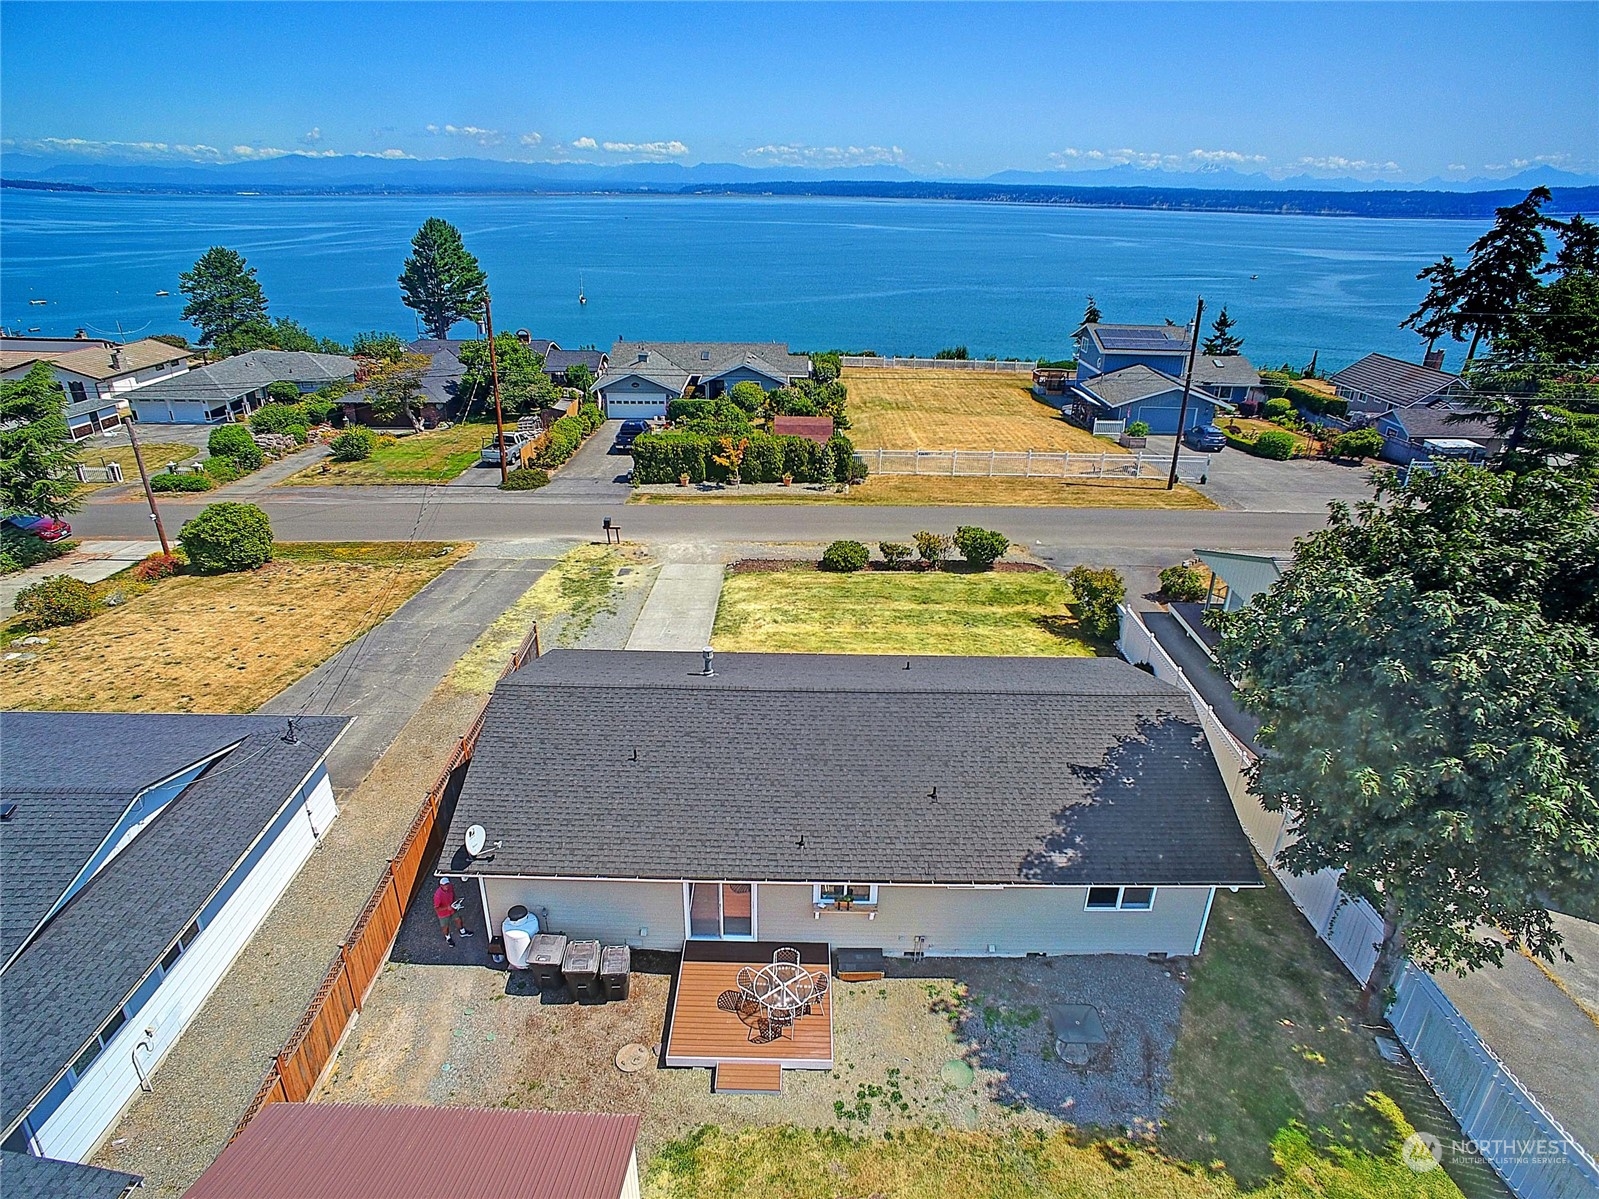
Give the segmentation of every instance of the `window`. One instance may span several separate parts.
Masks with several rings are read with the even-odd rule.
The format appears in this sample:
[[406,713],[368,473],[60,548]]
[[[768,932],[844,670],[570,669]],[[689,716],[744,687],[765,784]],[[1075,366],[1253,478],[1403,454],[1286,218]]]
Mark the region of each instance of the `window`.
[[1089,888],[1085,905],[1087,911],[1146,911],[1152,908],[1156,887],[1124,887],[1102,886]]
[[84,401],[88,398],[85,386],[82,382],[76,381],[69,381],[68,388],[73,402],[80,402]]
[[877,903],[877,884],[834,883],[830,884],[815,884],[813,888],[813,902],[819,908],[846,909],[858,906],[875,907]]

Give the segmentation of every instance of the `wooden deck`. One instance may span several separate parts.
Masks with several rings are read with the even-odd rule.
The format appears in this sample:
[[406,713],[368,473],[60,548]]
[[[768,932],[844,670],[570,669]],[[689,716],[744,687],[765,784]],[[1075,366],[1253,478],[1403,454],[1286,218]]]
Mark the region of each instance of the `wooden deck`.
[[717,1094],[782,1094],[782,1066],[771,1063],[743,1062],[724,1062],[717,1065],[714,1070],[712,1089]]
[[[748,1029],[735,1013],[718,1009],[717,998],[725,991],[737,989],[737,974],[742,966],[769,964],[776,949],[786,944],[800,951],[802,964],[811,970],[826,971],[830,965],[829,946],[821,943],[742,942],[737,941],[687,941],[669,1004],[665,1056],[666,1067],[720,1067],[725,1064],[760,1063],[787,1069],[831,1069],[833,1065],[832,1009],[830,995],[813,1006],[812,1014],[800,1017],[785,1036],[765,1044],[750,1043]],[[735,1070],[730,1078],[741,1077]]]

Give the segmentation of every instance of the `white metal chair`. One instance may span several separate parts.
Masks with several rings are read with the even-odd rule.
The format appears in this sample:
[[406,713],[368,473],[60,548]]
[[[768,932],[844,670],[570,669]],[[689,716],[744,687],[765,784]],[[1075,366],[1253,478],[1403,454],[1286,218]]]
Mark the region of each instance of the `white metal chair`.
[[773,963],[785,963],[796,966],[800,965],[801,959],[800,951],[791,947],[780,947],[773,953]]

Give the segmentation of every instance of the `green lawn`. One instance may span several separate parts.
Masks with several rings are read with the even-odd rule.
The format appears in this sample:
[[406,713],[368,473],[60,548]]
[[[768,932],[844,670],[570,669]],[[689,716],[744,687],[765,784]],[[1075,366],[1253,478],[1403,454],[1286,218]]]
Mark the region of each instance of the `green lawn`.
[[423,484],[448,482],[477,462],[484,439],[493,435],[492,424],[468,423],[406,436],[378,446],[368,460],[348,463],[323,462],[299,472],[284,481],[289,486],[357,484]]
[[[87,466],[99,466],[113,461],[121,466],[125,481],[139,485],[139,473],[131,445],[106,446],[80,442],[80,461]],[[186,461],[202,456],[203,451],[193,446],[176,442],[156,442],[146,441],[140,445],[146,468],[152,475],[159,473],[171,464]],[[83,492],[95,491],[110,485],[102,482],[91,482],[80,486]]]
[[951,654],[1038,656],[1094,656],[1097,648],[1077,634],[1076,620],[1067,609],[1071,591],[1054,571],[969,573],[907,571],[836,574],[804,570],[732,574],[725,582],[713,631],[714,645],[725,651]]

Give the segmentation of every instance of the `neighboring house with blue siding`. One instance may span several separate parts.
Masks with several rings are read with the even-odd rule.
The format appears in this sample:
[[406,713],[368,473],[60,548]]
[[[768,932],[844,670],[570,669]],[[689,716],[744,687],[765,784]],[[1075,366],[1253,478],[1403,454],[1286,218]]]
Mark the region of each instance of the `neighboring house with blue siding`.
[[753,381],[769,392],[811,375],[810,358],[793,354],[782,343],[646,342],[616,341],[595,387],[608,418],[649,419],[664,417],[669,401],[695,394],[714,399],[724,394],[739,382]]
[[1073,335],[1076,346],[1077,381],[1082,382],[1135,365],[1142,365],[1172,377],[1182,378],[1190,342],[1190,327],[1171,325],[1136,325],[1092,323],[1080,326]]
[[[1095,420],[1135,422],[1145,421],[1153,434],[1176,435],[1182,406],[1183,381],[1141,364],[1134,364],[1072,384],[1068,414],[1074,422],[1091,429]],[[1233,406],[1196,387],[1190,390],[1183,430],[1212,424],[1218,407],[1229,408]]]
[[1416,407],[1396,409],[1378,417],[1374,426],[1385,440],[1380,456],[1383,460],[1402,465],[1415,461],[1444,459],[1456,461],[1480,462],[1502,449],[1503,439],[1486,420],[1475,417],[1462,418],[1460,412],[1447,408],[1421,405]]
[[1429,355],[1429,362],[1420,365],[1373,353],[1331,375],[1328,380],[1334,387],[1337,394],[1347,400],[1351,413],[1380,413],[1395,408],[1443,404],[1469,394],[1470,389],[1460,377],[1441,370],[1442,352]]
[[0,1067],[0,1149],[70,1162],[88,1160],[176,1042],[318,843],[337,811],[324,759],[349,722],[332,716],[285,720],[279,717],[6,712],[0,720],[0,924],[0,1008],[6,1012],[5,1055]]

